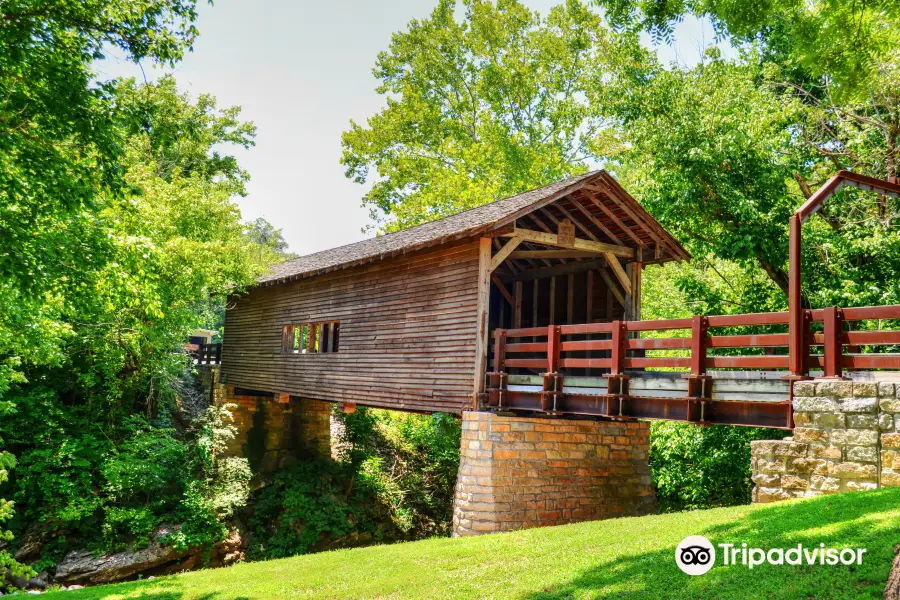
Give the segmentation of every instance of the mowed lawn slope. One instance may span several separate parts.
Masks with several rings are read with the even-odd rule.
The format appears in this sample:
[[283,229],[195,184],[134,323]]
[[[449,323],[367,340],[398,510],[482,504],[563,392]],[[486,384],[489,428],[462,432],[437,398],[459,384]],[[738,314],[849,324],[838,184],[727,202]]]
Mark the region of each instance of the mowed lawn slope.
[[[47,594],[47,600],[66,599],[234,600],[254,598],[397,598],[426,599],[511,598],[529,600],[560,598],[880,598],[893,560],[893,546],[900,542],[900,488],[757,506],[749,506],[587,523],[463,539],[434,539],[419,542],[345,550],[202,571],[151,580]],[[763,566],[754,568],[721,566],[721,552],[716,565],[707,575],[691,577],[682,573],[674,562],[674,549],[684,537],[696,534],[706,535],[713,543],[733,543],[765,548],[794,546],[867,547],[862,566]]]

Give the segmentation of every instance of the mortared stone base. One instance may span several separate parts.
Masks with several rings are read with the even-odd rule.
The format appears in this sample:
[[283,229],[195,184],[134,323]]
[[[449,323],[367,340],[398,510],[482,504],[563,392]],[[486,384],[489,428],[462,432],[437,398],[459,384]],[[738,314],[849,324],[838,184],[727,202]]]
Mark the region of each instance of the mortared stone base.
[[656,512],[656,500],[648,463],[649,443],[649,423],[639,421],[621,422],[504,416],[488,412],[465,412],[463,416],[460,466],[454,499],[453,532],[454,537],[617,517],[643,515]]

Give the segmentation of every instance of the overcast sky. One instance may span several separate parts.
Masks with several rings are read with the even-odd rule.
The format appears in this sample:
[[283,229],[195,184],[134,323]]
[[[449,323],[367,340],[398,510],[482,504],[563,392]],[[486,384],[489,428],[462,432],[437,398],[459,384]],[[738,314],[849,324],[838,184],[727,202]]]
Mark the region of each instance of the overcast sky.
[[[203,3],[199,8],[199,36],[193,52],[173,71],[181,88],[194,95],[206,93],[216,96],[220,106],[241,105],[243,118],[257,124],[256,147],[232,151],[251,176],[248,197],[238,200],[245,220],[262,216],[283,230],[292,251],[305,254],[357,241],[367,236],[360,230],[371,222],[360,201],[365,189],[345,178],[340,162],[340,136],[352,119],[362,123],[382,107],[384,98],[373,92],[377,83],[371,72],[378,52],[387,48],[392,33],[403,29],[411,19],[427,17],[437,0],[344,1],[300,0],[216,0],[214,7]],[[710,24],[688,19],[677,27],[674,46],[656,48],[663,62],[696,63],[702,47],[712,44],[714,35]],[[129,75],[143,78],[140,69],[114,56],[96,65],[100,79]],[[562,0],[525,0],[525,4],[543,14]],[[146,77],[153,80],[163,72],[145,64]]]

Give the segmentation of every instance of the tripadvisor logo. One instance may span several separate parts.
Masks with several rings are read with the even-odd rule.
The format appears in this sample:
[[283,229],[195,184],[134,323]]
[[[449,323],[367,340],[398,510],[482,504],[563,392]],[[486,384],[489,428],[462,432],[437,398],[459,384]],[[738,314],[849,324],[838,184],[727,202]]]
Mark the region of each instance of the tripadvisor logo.
[[[820,565],[824,566],[849,565],[861,565],[867,548],[846,548],[842,549],[828,548],[822,543],[816,547],[808,548],[801,544],[787,549],[781,548],[762,549],[750,547],[744,542],[740,547],[730,543],[718,544],[722,555],[722,565],[727,566],[741,565],[751,569],[762,564],[779,565]],[[690,575],[701,575],[707,573],[716,563],[716,550],[712,543],[703,536],[689,536],[679,543],[675,552],[676,563],[681,570]]]
[[693,576],[705,574],[714,566],[716,554],[715,549],[711,542],[703,536],[696,535],[687,537],[680,542],[676,549],[675,556],[677,564],[682,571]]

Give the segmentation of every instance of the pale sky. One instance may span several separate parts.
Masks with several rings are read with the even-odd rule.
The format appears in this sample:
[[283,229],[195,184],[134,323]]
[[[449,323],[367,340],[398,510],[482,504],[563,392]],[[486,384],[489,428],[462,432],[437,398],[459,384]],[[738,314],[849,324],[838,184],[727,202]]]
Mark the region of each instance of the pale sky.
[[[299,0],[216,0],[215,5],[200,4],[198,26],[200,34],[193,51],[173,70],[180,88],[195,96],[206,92],[216,97],[220,107],[242,106],[242,118],[257,124],[256,146],[249,149],[229,149],[251,176],[247,197],[237,200],[246,221],[262,216],[282,230],[291,250],[302,255],[357,241],[374,234],[360,231],[372,222],[360,201],[367,189],[346,179],[340,162],[340,137],[352,119],[362,123],[382,107],[385,99],[374,92],[377,82],[371,73],[378,52],[388,47],[392,32],[403,30],[411,19],[427,17],[437,0],[391,0],[387,2]],[[674,46],[657,47],[662,62],[696,63],[704,46],[713,44],[714,33],[710,24],[689,18],[677,26]],[[97,64],[99,79],[123,76],[143,77],[140,68],[114,56]],[[525,4],[543,14],[562,0],[524,0]],[[147,79],[155,79],[164,71],[144,64]]]

